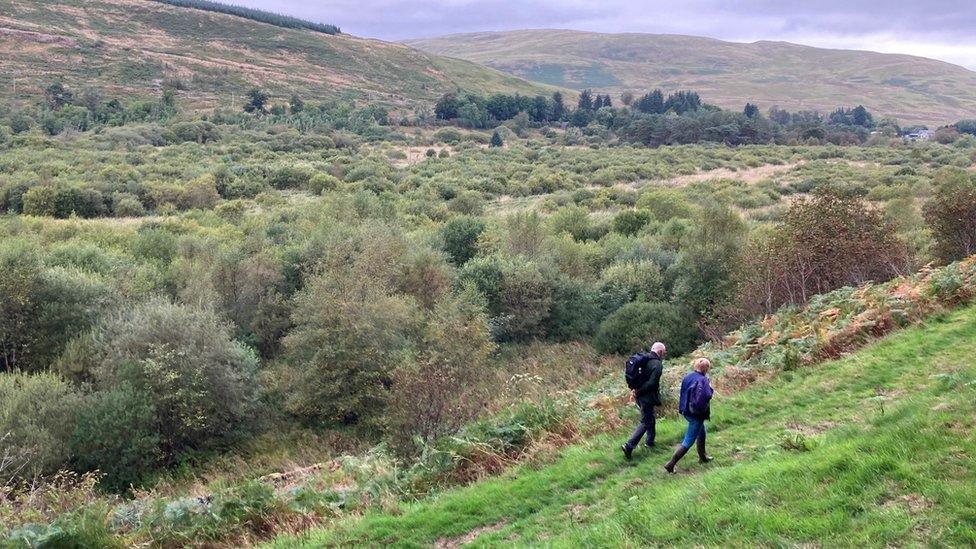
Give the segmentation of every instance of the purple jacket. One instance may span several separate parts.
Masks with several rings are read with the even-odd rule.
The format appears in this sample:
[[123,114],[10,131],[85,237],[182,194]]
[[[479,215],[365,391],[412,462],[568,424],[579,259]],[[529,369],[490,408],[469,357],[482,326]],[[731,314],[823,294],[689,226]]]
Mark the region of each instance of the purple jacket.
[[706,393],[710,401],[710,399],[713,391],[709,382],[708,377],[696,371],[692,371],[682,379],[679,400],[679,413],[685,416],[701,420],[705,420],[710,418],[710,405],[706,407],[703,413],[693,414],[689,411],[688,406],[689,392],[692,386],[700,380],[703,380],[706,388]]

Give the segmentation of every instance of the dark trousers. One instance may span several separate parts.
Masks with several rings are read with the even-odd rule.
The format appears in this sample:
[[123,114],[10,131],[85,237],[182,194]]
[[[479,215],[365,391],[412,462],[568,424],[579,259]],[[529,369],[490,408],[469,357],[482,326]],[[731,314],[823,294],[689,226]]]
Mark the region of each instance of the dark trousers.
[[641,418],[640,422],[635,429],[631,437],[626,444],[627,448],[631,450],[637,447],[642,437],[646,434],[647,436],[645,444],[649,446],[654,444],[656,433],[656,426],[655,407],[651,402],[644,401],[643,403],[638,397],[637,405],[641,413]]

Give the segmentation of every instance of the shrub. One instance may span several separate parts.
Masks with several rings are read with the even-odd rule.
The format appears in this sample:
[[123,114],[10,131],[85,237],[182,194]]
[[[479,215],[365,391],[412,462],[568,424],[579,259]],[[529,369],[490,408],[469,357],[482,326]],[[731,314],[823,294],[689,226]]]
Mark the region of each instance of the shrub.
[[600,326],[594,341],[596,348],[603,353],[627,354],[646,348],[654,341],[662,341],[668,346],[669,352],[673,357],[692,350],[698,331],[694,318],[676,306],[666,303],[656,302],[654,303],[632,303],[625,305],[606,318]]
[[976,179],[966,173],[958,171],[941,172],[936,178],[932,196],[925,207],[925,218],[935,237],[935,252],[940,260],[947,263],[976,253]]
[[162,460],[161,441],[157,426],[157,413],[151,395],[137,391],[127,385],[97,393],[88,396],[79,413],[77,423],[70,441],[73,466],[80,471],[99,471],[104,474],[99,484],[113,491],[123,491],[133,485],[137,486],[151,474]]
[[463,265],[477,254],[477,242],[479,237],[485,229],[485,222],[479,218],[468,216],[459,216],[451,219],[442,227],[441,234],[444,244],[444,251],[448,253],[455,265]]
[[322,173],[317,173],[308,180],[307,190],[312,193],[318,195],[337,190],[341,186],[341,181],[333,175]]
[[321,425],[350,424],[367,424],[382,417],[389,395],[393,374],[398,364],[404,361],[410,338],[418,329],[418,307],[414,299],[393,292],[395,276],[403,270],[405,242],[388,227],[369,227],[359,233],[340,237],[324,250],[325,256],[318,266],[318,273],[295,298],[292,313],[294,327],[283,340],[283,360],[274,383],[283,394],[285,410],[307,423]]
[[108,390],[128,385],[138,393],[150,396],[165,458],[173,460],[186,450],[213,448],[239,432],[255,427],[253,414],[257,395],[257,358],[248,350],[231,339],[229,328],[212,310],[175,304],[158,298],[120,312],[102,321],[87,342],[88,362],[93,365],[92,375],[97,389]]
[[627,235],[635,235],[639,232],[651,221],[653,217],[651,213],[647,211],[637,210],[626,210],[619,213],[614,217],[612,227],[615,232]]
[[16,373],[0,374],[0,463],[8,459],[13,464],[9,471],[3,471],[4,475],[20,476],[26,478],[35,475],[55,472],[66,465],[69,455],[69,438],[76,421],[80,398],[70,384],[57,375],[49,373],[32,374]]
[[306,189],[310,187],[310,182],[315,174],[313,170],[307,166],[295,165],[288,165],[279,167],[273,170],[268,177],[267,183],[276,189]]
[[86,218],[97,217],[106,214],[106,208],[101,193],[93,189],[85,189],[69,186],[38,185],[29,189],[23,196],[23,213],[27,215],[45,216],[59,218],[67,218],[73,215]]
[[637,201],[637,209],[649,212],[653,219],[659,221],[667,221],[674,218],[692,218],[694,209],[678,190],[659,188],[652,188],[642,192]]
[[115,217],[140,217],[145,215],[145,209],[142,203],[134,195],[123,193],[117,193],[113,196],[112,205],[112,212]]
[[660,269],[657,264],[651,261],[641,260],[614,264],[603,271],[601,278],[601,288],[606,296],[613,302],[620,304],[632,301],[652,302],[664,298],[664,280]]
[[568,205],[559,209],[551,216],[549,221],[553,231],[555,234],[568,233],[577,241],[586,239],[591,229],[589,214],[585,208],[575,205]]
[[454,431],[474,417],[487,397],[483,392],[489,356],[493,349],[487,319],[475,293],[469,290],[440,301],[427,318],[420,340],[420,349],[416,359],[396,369],[391,414],[392,434],[403,442],[418,436],[424,442]]

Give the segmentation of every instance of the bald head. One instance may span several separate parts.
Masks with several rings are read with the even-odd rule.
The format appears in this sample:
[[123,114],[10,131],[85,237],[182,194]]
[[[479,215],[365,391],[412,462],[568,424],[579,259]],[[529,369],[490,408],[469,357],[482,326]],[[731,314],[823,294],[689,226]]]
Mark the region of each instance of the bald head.
[[651,351],[658,355],[659,357],[663,358],[666,353],[666,345],[661,342],[655,342],[651,347]]

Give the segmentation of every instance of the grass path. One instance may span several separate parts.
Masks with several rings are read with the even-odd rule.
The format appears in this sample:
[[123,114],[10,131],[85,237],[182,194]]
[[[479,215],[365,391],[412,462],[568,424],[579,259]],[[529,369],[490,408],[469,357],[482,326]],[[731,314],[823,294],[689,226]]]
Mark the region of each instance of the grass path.
[[976,448],[973,432],[976,410],[976,310],[976,306],[932,321],[919,328],[902,331],[847,358],[779,376],[733,396],[717,400],[708,444],[716,462],[700,466],[690,453],[679,465],[680,474],[671,478],[660,469],[680,435],[683,422],[672,417],[659,422],[659,449],[636,451],[634,462],[624,462],[617,447],[627,434],[622,430],[563,450],[548,463],[517,468],[499,477],[402,506],[394,512],[371,511],[363,517],[346,519],[302,537],[282,537],[272,545],[278,548],[383,544],[407,547],[454,546],[469,542],[476,546],[516,545],[573,546],[788,546],[804,544],[835,547],[872,546],[971,546],[976,544]]

